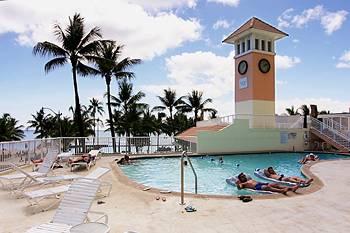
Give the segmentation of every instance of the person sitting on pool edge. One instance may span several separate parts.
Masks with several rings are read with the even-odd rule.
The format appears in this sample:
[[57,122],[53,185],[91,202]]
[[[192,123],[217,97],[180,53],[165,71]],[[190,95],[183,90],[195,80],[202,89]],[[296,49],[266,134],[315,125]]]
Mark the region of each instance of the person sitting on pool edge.
[[130,164],[130,159],[129,155],[125,154],[123,158],[122,158],[116,163],[118,164],[125,165],[126,164]]
[[264,169],[264,173],[266,177],[274,179],[281,181],[291,182],[292,183],[296,183],[304,185],[309,185],[313,180],[314,179],[305,180],[295,176],[290,177],[286,177],[282,174],[277,174],[273,168],[274,167],[269,167],[266,169]]
[[282,186],[278,184],[268,183],[264,183],[258,182],[252,179],[248,179],[246,175],[244,173],[240,173],[238,176],[238,179],[236,183],[238,189],[246,188],[253,189],[259,191],[267,191],[285,194],[289,191],[292,191],[294,192],[300,187],[297,185],[291,187],[288,187]]
[[312,153],[309,154],[304,157],[304,158],[299,161],[299,163],[304,164],[305,164],[309,161],[315,161],[319,160],[319,157],[316,155]]

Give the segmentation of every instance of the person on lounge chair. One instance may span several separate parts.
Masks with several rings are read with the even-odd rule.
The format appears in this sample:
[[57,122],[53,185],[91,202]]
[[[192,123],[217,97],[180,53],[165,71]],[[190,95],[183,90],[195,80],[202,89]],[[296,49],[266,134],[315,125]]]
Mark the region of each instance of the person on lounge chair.
[[236,183],[238,189],[246,188],[253,189],[259,191],[267,191],[285,194],[289,191],[292,191],[294,192],[300,187],[297,185],[291,187],[288,187],[282,186],[278,184],[268,183],[264,183],[258,182],[252,179],[248,179],[246,175],[244,173],[240,173],[238,176],[238,179]]
[[309,154],[304,157],[304,158],[299,161],[299,163],[304,164],[305,164],[309,161],[315,161],[319,160],[319,157],[316,155],[312,153]]
[[69,157],[68,164],[70,164],[80,162],[84,162],[89,163],[91,159],[91,158],[90,154],[83,154],[83,155],[70,158]]
[[273,168],[274,167],[269,167],[263,171],[266,177],[281,181],[289,182],[304,185],[308,185],[314,180],[312,179],[305,180],[295,176],[287,177],[286,177],[282,174],[277,174]]

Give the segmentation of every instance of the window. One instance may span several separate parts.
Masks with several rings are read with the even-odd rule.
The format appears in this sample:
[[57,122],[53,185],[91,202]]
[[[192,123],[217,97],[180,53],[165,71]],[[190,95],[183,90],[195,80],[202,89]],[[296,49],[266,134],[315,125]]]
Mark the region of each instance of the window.
[[245,42],[242,42],[242,53],[246,52],[245,51]]
[[240,54],[240,44],[237,44],[237,55]]
[[259,50],[259,39],[255,39],[255,49],[258,50]]
[[262,40],[261,43],[261,50],[265,51],[265,40]]
[[268,47],[268,52],[272,52],[272,42],[270,41],[269,40],[267,45]]
[[248,52],[251,48],[250,40],[247,40],[247,50]]

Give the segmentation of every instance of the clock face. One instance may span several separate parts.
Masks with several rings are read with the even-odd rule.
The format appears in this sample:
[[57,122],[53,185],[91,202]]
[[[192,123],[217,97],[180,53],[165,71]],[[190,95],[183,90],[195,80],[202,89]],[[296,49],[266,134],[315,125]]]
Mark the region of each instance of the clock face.
[[238,66],[238,72],[242,75],[246,73],[248,68],[248,64],[247,61],[244,60],[240,62]]
[[270,68],[270,64],[269,61],[266,59],[261,59],[259,62],[259,70],[263,73],[268,73],[271,67]]

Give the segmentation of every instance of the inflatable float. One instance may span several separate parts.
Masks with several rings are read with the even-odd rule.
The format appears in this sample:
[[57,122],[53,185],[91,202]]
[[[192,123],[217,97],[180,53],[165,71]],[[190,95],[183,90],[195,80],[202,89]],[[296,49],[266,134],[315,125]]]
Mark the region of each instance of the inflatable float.
[[[298,185],[298,183],[283,181],[267,177],[264,173],[264,169],[257,168],[256,170],[255,168],[254,175],[257,176],[259,178],[264,179],[264,180],[276,183],[283,185],[292,186]],[[300,187],[305,187],[309,186],[309,184],[300,184]]]
[[[233,186],[237,187],[236,183],[238,179],[238,175],[240,174],[237,174],[237,175],[227,178],[226,181],[229,185],[233,185]],[[244,188],[244,190],[250,190],[248,191],[264,194],[273,194],[273,192],[261,190],[250,189],[248,188]],[[249,175],[245,174],[248,180],[251,180],[252,179]]]

